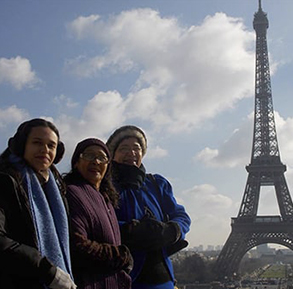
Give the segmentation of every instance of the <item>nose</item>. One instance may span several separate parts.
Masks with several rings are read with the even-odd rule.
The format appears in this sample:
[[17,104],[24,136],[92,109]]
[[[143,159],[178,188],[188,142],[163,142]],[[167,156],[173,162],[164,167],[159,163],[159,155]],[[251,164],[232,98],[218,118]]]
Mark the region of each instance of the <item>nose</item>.
[[93,162],[96,163],[101,164],[101,162],[97,157],[95,158],[94,158]]
[[127,154],[129,154],[134,156],[135,154],[135,149],[128,148],[130,149],[127,151]]
[[98,157],[95,157],[92,162],[99,165],[103,163]]
[[48,145],[45,144],[41,146],[41,151],[43,152],[47,152],[45,153],[49,152],[49,148]]

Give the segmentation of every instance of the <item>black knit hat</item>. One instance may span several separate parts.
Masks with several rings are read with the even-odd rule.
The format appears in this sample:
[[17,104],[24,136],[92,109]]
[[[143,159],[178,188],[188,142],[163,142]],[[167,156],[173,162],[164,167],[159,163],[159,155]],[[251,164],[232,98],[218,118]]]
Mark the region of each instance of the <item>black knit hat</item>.
[[144,132],[139,128],[135,126],[131,125],[127,125],[121,127],[114,131],[115,132],[111,135],[106,143],[113,158],[117,148],[122,141],[127,138],[133,137],[137,138],[137,139],[141,146],[143,156],[145,155],[147,148],[147,140]]
[[90,146],[95,145],[102,147],[106,154],[109,159],[111,158],[108,148],[104,142],[98,139],[94,138],[88,138],[78,143],[72,156],[71,161],[71,167],[74,168],[74,166],[78,160],[80,156],[81,152],[82,154],[86,148]]

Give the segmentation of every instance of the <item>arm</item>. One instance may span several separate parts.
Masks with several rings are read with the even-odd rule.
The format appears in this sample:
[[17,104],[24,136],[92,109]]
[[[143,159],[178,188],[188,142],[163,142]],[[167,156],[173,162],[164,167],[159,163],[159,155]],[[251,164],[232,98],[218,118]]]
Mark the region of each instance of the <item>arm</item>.
[[50,284],[54,277],[57,269],[48,259],[41,256],[37,248],[31,246],[31,245],[23,243],[23,240],[33,239],[29,236],[27,238],[23,235],[32,233],[26,227],[27,223],[24,219],[22,214],[20,201],[19,196],[20,189],[17,185],[15,180],[8,175],[4,174],[0,174],[0,187],[2,188],[0,194],[0,265],[1,271],[12,276],[18,276],[37,280],[41,283]]
[[180,228],[181,234],[181,239],[184,239],[187,232],[189,231],[191,222],[189,215],[186,213],[185,209],[182,205],[178,204],[174,196],[172,187],[168,180],[158,174],[154,175],[154,176],[160,190],[159,200],[161,207],[162,205],[162,210],[167,216],[169,221],[177,223]]
[[[97,271],[97,267],[99,272],[104,274],[125,269],[127,268],[132,259],[128,248],[122,245],[118,246],[111,244],[91,239],[88,233],[90,230],[88,211],[79,196],[81,187],[77,188],[76,186],[69,186],[67,190],[67,196],[69,205],[70,215],[72,226],[72,241],[73,263],[76,259],[75,266],[85,270],[93,270]],[[91,228],[92,231],[95,228]]]

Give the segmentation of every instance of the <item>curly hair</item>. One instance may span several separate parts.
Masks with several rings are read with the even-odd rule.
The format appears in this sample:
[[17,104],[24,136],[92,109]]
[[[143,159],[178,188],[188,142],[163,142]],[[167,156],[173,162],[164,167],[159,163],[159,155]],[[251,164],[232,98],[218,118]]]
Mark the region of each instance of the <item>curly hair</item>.
[[[118,206],[119,198],[119,194],[116,190],[113,184],[112,180],[111,169],[109,168],[106,173],[101,182],[99,191],[100,191],[103,196],[109,199],[109,200],[116,209]],[[66,185],[74,184],[78,184],[82,181],[86,181],[80,173],[76,168],[72,168],[72,169],[69,173],[65,174],[62,175],[64,181]]]

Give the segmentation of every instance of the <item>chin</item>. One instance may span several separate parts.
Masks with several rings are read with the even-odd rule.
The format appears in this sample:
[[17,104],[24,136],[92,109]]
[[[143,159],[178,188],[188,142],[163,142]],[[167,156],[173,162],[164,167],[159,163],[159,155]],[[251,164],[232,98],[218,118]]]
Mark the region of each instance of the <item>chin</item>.
[[137,166],[136,163],[130,162],[124,162],[125,165],[133,166]]

